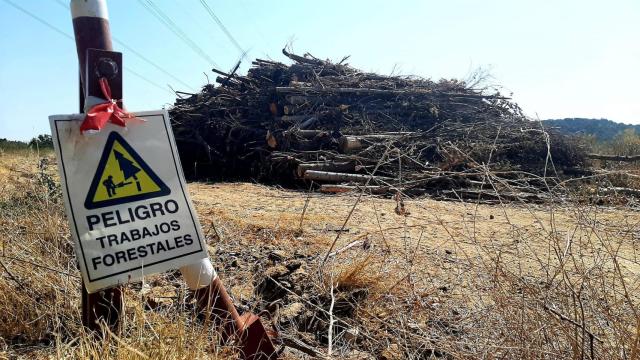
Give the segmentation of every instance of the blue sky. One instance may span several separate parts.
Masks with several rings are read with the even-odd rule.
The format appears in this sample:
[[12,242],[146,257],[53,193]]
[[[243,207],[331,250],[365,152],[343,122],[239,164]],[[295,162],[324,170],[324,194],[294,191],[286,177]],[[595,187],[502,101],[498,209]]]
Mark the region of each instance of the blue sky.
[[[477,67],[489,69],[495,83],[503,86],[503,93],[512,94],[528,115],[544,118],[578,117],[607,118],[628,123],[640,123],[640,0],[588,1],[583,0],[551,1],[508,0],[385,1],[206,0],[248,55],[241,71],[246,71],[250,59],[257,57],[286,61],[279,51],[290,42],[297,53],[309,52],[318,57],[338,60],[351,54],[350,63],[362,69],[387,74],[394,72],[434,78],[466,78]],[[77,112],[77,61],[74,42],[0,0],[0,95],[4,105],[0,108],[0,138],[27,140],[40,133],[49,133],[47,115]],[[112,34],[187,84],[188,88],[148,64],[116,43],[115,49],[124,53],[124,67],[153,81],[153,85],[129,72],[125,73],[124,98],[130,111],[152,110],[173,103],[174,97],[166,84],[178,90],[193,91],[207,82],[204,72],[214,81],[210,63],[191,49],[134,0],[108,0]],[[238,51],[209,16],[198,0],[153,0],[221,69],[230,69],[239,57]],[[67,0],[11,0],[68,34],[73,34]]]

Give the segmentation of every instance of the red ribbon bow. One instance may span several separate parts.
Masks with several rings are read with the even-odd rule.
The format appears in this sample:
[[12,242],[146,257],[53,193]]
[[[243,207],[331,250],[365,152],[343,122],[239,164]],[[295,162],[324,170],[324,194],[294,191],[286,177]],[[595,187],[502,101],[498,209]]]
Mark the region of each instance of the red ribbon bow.
[[99,79],[100,85],[103,95],[107,102],[94,105],[87,113],[83,122],[80,127],[80,131],[83,133],[87,131],[96,132],[101,130],[109,120],[114,124],[124,127],[126,126],[125,119],[130,119],[136,117],[125,111],[118,106],[116,100],[111,98],[111,91],[106,78],[103,77]]

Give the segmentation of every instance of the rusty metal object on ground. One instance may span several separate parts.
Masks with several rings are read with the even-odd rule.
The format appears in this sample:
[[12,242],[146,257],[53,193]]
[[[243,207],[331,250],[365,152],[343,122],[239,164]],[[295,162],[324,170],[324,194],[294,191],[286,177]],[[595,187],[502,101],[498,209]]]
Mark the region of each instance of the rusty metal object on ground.
[[101,332],[100,324],[100,320],[104,320],[107,326],[113,331],[117,331],[120,324],[120,315],[123,311],[124,307],[122,291],[121,287],[116,287],[103,290],[90,294],[87,291],[83,283],[81,284],[82,304],[82,322],[84,326],[98,334]]
[[223,328],[223,340],[227,340],[233,337],[238,342],[242,358],[249,360],[272,360],[278,358],[278,354],[272,341],[273,334],[266,329],[257,315],[251,313],[247,313],[240,315],[236,309],[231,298],[217,276],[210,285],[195,292],[199,311],[209,317],[219,326]]

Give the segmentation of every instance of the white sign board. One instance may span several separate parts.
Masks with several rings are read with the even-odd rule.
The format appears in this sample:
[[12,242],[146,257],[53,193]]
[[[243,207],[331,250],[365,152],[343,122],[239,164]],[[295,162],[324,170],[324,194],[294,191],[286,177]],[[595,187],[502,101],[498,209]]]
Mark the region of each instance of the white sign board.
[[207,256],[204,238],[187,190],[167,112],[163,111],[135,113],[137,119],[128,120],[126,128],[108,123],[98,134],[82,135],[79,128],[85,115],[59,115],[49,117],[60,172],[66,209],[75,243],[76,252],[87,291],[91,293],[104,288],[138,279],[143,276],[195,263]]

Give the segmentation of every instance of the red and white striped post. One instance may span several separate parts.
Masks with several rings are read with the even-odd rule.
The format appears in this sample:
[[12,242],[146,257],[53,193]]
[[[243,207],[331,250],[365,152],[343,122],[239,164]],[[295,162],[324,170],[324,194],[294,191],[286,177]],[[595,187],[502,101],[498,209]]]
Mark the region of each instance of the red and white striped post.
[[[107,11],[106,0],[71,0],[70,5],[79,63],[80,91],[80,102],[79,109],[81,113],[93,105],[104,101],[87,91],[88,77],[98,75],[87,72],[87,50],[91,48],[103,50],[113,51]],[[83,282],[82,286],[82,321],[84,326],[91,330],[96,331],[100,330],[99,320],[103,319],[111,329],[115,329],[119,326],[120,314],[123,310],[123,299],[122,290],[119,286],[90,294],[88,293]],[[122,76],[120,70],[118,76]]]
[[80,112],[83,112],[92,106],[105,100],[100,99],[100,94],[90,94],[85,93],[90,76],[96,76],[95,73],[87,73],[87,49],[95,49],[113,51],[106,0],[71,0],[70,5],[76,44],[81,82],[81,105]]
[[[106,71],[113,79],[111,89],[115,99],[122,99],[122,69],[115,65],[118,61],[111,61],[110,55],[121,54],[112,52],[112,46],[106,0],[71,0],[71,10],[80,70],[80,113],[85,112],[93,106],[110,99],[102,99],[99,87],[95,86],[98,76],[103,76]],[[238,337],[243,351],[242,358],[255,360],[260,359],[276,359],[278,356],[267,332],[257,316],[249,313],[240,316],[216,272],[211,262],[208,258],[193,264],[179,268],[188,286],[194,293],[198,301],[198,308],[200,312],[212,315],[225,324],[227,334]],[[92,330],[100,330],[98,321],[103,319],[111,329],[118,328],[120,315],[123,311],[122,289],[118,286],[89,295],[83,283],[82,288],[82,320],[84,325]],[[91,54],[96,54],[96,49],[103,50],[100,55],[108,60],[102,63],[103,58],[99,58],[96,64],[87,64]],[[115,55],[116,60],[121,59]]]

